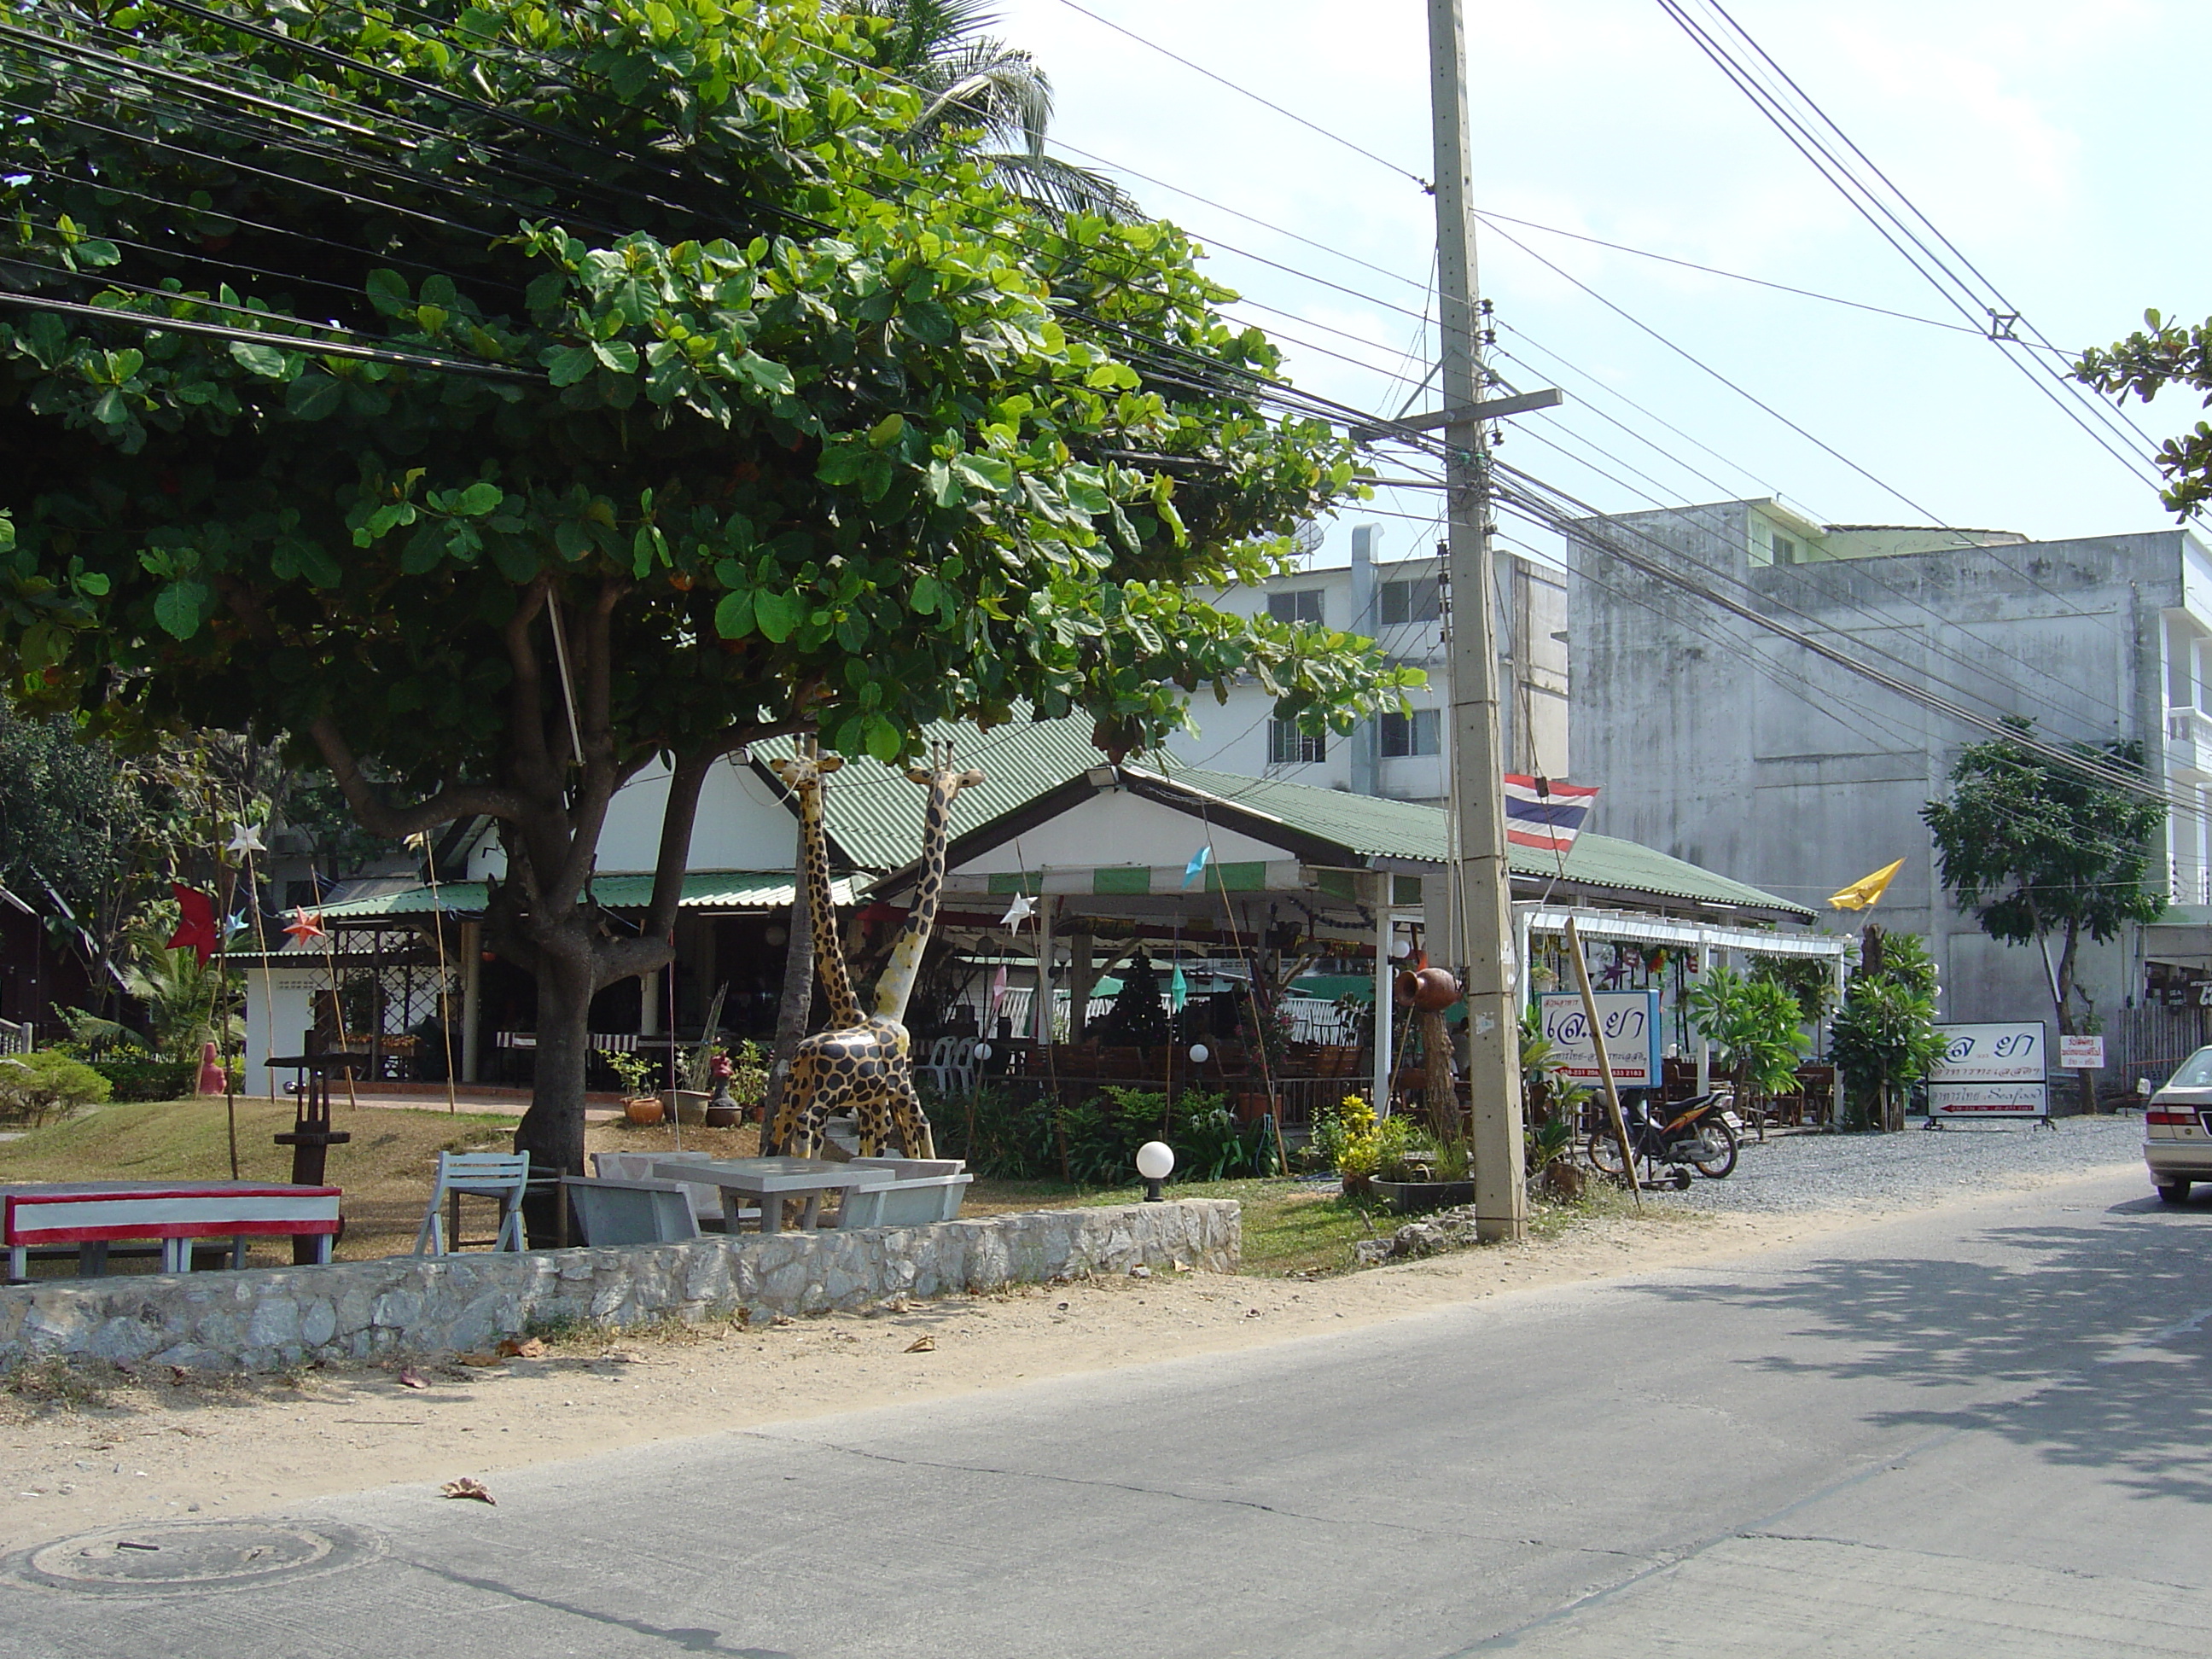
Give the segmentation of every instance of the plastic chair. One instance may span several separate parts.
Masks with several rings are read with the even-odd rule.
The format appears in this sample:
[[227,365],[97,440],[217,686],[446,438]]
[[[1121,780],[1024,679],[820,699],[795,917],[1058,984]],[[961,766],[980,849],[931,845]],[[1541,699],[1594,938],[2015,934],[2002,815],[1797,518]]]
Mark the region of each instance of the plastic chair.
[[[492,1198],[501,1202],[501,1219],[493,1249],[521,1253],[526,1248],[520,1210],[529,1182],[530,1162],[527,1154],[441,1153],[435,1182],[413,1251],[416,1255],[455,1254],[464,1246],[459,1235],[459,1198],[464,1195]],[[449,1241],[442,1207],[447,1200],[452,1201],[453,1234]]]

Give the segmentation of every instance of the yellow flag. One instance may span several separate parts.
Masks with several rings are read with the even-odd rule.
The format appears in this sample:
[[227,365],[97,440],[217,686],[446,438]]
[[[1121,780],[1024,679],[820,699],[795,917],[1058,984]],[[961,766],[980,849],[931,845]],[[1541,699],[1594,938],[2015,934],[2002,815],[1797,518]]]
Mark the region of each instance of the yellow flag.
[[1846,886],[1832,896],[1829,902],[1833,908],[1856,910],[1863,909],[1877,902],[1905,860],[1900,859]]

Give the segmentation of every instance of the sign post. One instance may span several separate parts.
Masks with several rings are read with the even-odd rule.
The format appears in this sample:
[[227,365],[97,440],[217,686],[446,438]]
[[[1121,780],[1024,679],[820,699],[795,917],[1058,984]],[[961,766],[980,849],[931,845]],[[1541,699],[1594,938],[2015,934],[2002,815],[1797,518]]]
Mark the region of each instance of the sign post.
[[1577,1082],[1597,1085],[1602,1080],[1597,1046],[1592,1034],[1592,1019],[1601,1028],[1613,1081],[1620,1089],[1658,1089],[1662,1082],[1658,992],[1648,989],[1626,992],[1594,992],[1587,1011],[1583,995],[1576,992],[1547,992],[1539,998],[1541,1034],[1552,1044],[1555,1063],[1565,1076]]
[[1954,1121],[2027,1119],[2049,1127],[2047,1024],[2038,1022],[1939,1024],[1946,1045],[1928,1078],[1930,1128]]

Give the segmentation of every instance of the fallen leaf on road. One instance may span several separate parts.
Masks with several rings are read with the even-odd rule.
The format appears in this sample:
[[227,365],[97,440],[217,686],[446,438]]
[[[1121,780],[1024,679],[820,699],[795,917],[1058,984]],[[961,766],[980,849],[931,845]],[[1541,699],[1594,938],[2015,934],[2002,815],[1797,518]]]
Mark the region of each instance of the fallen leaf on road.
[[501,1356],[527,1358],[542,1358],[547,1351],[544,1340],[535,1337],[522,1339],[507,1338],[498,1345],[498,1352]]
[[602,1356],[602,1359],[625,1364],[641,1363],[646,1357],[640,1352],[625,1348],[610,1348]]
[[926,1334],[918,1338],[903,1351],[909,1353],[934,1352],[937,1344],[933,1336]]
[[496,1366],[501,1364],[501,1356],[495,1352],[477,1351],[460,1353],[457,1358],[459,1364],[466,1366],[481,1368]]
[[447,1498],[470,1499],[496,1506],[496,1501],[482,1483],[471,1478],[464,1477],[446,1483],[441,1490]]
[[403,1368],[396,1379],[400,1387],[411,1389],[427,1389],[430,1385],[428,1381],[411,1368]]

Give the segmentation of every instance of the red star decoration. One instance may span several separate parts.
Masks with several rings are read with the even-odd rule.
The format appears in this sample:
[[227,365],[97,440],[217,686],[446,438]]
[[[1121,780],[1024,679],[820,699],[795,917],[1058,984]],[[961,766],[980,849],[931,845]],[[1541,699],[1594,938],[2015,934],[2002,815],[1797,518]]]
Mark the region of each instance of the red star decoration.
[[326,936],[320,915],[301,908],[295,910],[295,920],[283,930],[301,945],[312,939],[323,938]]

